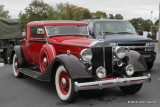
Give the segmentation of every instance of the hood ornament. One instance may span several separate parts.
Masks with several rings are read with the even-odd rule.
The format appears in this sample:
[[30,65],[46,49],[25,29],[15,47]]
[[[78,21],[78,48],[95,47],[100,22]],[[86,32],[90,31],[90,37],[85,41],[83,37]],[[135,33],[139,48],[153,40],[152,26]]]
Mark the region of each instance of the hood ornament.
[[106,37],[104,31],[103,33],[103,29],[101,32],[102,40],[105,40]]

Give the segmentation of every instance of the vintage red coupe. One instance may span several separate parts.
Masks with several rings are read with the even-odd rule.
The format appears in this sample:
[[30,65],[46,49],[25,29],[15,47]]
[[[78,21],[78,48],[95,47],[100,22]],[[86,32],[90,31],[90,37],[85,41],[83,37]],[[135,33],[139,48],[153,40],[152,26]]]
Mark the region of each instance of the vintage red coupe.
[[56,91],[60,99],[65,102],[70,102],[74,100],[76,95],[79,90],[101,89],[105,88],[118,87],[125,93],[129,94],[133,94],[137,92],[141,89],[143,83],[151,81],[151,75],[143,76],[143,72],[147,70],[146,64],[143,58],[139,53],[135,51],[129,50],[129,48],[118,47],[113,47],[108,44],[103,38],[99,40],[89,39],[88,28],[88,24],[82,22],[72,21],[35,21],[27,24],[26,29],[26,36],[22,39],[21,44],[14,47],[15,53],[13,59],[13,68],[14,76],[18,78],[22,78],[24,74],[36,79],[43,81],[48,81],[55,82]]

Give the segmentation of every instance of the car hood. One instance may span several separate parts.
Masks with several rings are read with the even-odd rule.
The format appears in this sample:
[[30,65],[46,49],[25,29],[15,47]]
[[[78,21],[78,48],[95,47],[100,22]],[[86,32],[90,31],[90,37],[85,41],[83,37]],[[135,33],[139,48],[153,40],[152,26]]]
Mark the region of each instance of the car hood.
[[94,41],[96,40],[94,39],[90,39],[85,36],[57,36],[53,37],[50,37],[48,41],[50,43],[62,45],[72,46],[85,47],[89,47],[90,44]]
[[148,38],[143,37],[141,36],[128,34],[127,36],[127,34],[123,35],[116,34],[118,35],[107,35],[106,37],[106,41],[110,42],[111,43],[124,43],[137,42],[152,42],[154,41]]

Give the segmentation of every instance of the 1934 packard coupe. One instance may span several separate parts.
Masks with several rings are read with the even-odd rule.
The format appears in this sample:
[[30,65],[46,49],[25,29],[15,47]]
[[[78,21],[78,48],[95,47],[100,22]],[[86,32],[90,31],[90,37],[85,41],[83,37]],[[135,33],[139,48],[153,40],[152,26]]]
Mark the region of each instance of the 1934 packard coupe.
[[118,47],[120,46],[114,47],[110,46],[109,44],[102,39],[98,40],[93,39],[89,39],[88,28],[86,23],[75,21],[35,21],[27,24],[26,29],[26,36],[22,39],[21,44],[14,47],[15,53],[13,59],[13,72],[15,77],[19,78],[23,77],[24,74],[36,79],[43,81],[48,81],[55,82],[56,91],[60,99],[65,102],[70,102],[74,100],[76,95],[79,90],[83,90],[100,89],[106,88],[119,87],[124,93],[129,94],[134,94],[140,90],[144,82],[150,82],[151,78],[150,74],[147,76],[143,76],[143,72],[147,71],[147,67],[144,59],[139,53],[128,48]]

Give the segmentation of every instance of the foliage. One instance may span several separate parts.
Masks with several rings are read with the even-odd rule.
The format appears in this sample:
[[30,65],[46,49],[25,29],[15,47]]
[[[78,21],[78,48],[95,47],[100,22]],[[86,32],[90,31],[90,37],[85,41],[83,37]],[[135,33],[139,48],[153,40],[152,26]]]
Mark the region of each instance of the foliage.
[[[48,4],[44,3],[43,0],[33,0],[29,5],[29,6],[25,8],[25,12],[24,13],[20,12],[19,15],[20,20],[21,18],[22,24],[25,27],[28,22],[38,20],[77,20],[92,19],[96,19],[107,18],[107,14],[105,12],[101,11],[96,11],[95,13],[91,13],[87,8],[79,7],[75,5],[67,3],[62,3],[56,4],[55,8],[54,8]],[[119,14],[116,14],[116,16],[113,16],[113,14],[110,14],[109,17],[111,19],[115,19],[113,18],[119,19],[123,19],[123,16]]]
[[116,14],[115,17],[115,19],[123,19],[123,16],[120,14]]
[[109,14],[109,19],[114,19],[115,18],[113,14]]
[[9,11],[8,10],[4,10],[4,5],[0,5],[0,18],[10,18],[9,13]]
[[131,24],[135,27],[136,30],[151,31],[151,27],[153,26],[153,22],[152,24],[151,20],[147,19],[149,20],[145,20],[140,17],[141,18],[134,18],[130,20]]
[[107,14],[106,13],[101,11],[97,11],[96,13],[92,13],[92,19],[96,19],[107,18]]

